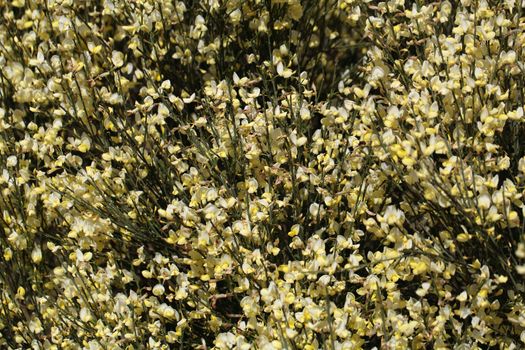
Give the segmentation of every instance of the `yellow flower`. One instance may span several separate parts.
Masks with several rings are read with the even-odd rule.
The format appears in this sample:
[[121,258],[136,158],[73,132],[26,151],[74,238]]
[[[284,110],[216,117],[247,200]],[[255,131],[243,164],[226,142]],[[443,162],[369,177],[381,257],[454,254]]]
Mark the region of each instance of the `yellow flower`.
[[32,261],[36,264],[38,264],[41,262],[42,258],[42,252],[40,246],[36,245],[35,246],[31,253],[31,257]]
[[113,64],[116,68],[119,68],[123,66],[124,64],[124,55],[122,52],[118,51],[113,51],[112,53],[111,60]]
[[290,17],[294,20],[296,21],[300,20],[303,15],[303,8],[299,1],[298,0],[294,0],[294,1],[289,3],[287,12]]
[[291,229],[288,233],[289,236],[292,237],[293,237],[299,234],[301,227],[299,224],[294,224]]
[[165,290],[163,285],[161,284],[156,284],[153,288],[153,290],[152,291],[155,296],[160,296],[164,294]]

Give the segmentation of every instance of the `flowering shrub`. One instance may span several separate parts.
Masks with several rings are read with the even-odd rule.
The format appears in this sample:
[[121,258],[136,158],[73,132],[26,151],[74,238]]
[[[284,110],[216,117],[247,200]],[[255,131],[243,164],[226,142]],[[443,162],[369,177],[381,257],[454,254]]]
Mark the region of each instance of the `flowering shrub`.
[[525,17],[521,1],[460,0],[428,2],[351,0],[203,0],[183,1],[135,0],[74,1],[70,0],[0,0],[0,294],[0,346],[9,349],[169,349],[173,348],[226,349],[450,349],[523,348],[525,344],[525,229],[523,195],[525,191]]

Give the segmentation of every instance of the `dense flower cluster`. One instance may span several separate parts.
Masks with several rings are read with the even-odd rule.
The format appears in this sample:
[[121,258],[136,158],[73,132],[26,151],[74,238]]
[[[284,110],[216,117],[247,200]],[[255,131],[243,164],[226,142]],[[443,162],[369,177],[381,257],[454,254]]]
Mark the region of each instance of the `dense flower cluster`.
[[525,14],[520,0],[371,1],[367,0],[98,0],[0,0],[0,347],[10,349],[347,349],[468,349],[525,347],[525,115]]

